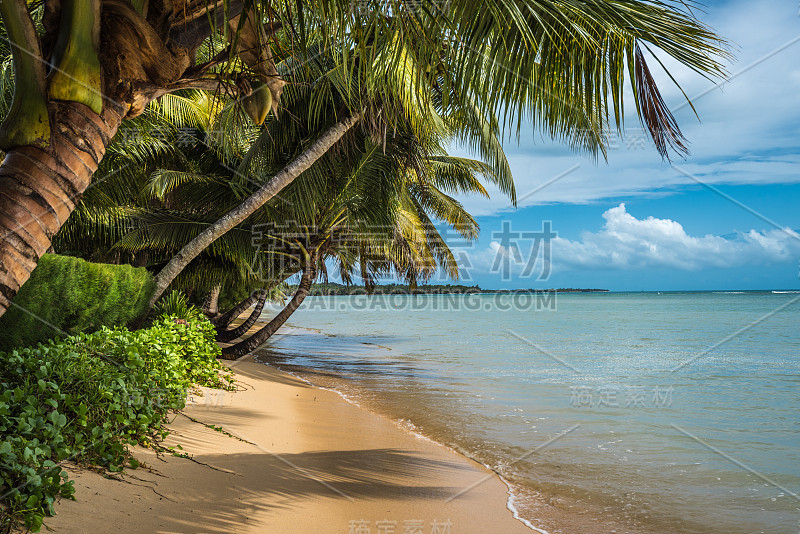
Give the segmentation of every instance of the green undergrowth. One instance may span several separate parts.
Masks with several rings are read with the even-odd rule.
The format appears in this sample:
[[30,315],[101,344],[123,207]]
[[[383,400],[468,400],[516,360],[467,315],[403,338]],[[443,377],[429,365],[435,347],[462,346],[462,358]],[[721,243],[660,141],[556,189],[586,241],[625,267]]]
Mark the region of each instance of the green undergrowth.
[[205,319],[196,314],[187,318],[165,315],[158,316],[149,328],[137,331],[104,327],[91,334],[79,334],[43,344],[0,354],[0,476],[0,514],[3,533],[22,527],[34,531],[39,530],[45,517],[54,513],[53,503],[59,498],[73,498],[75,489],[61,465],[65,461],[115,472],[139,466],[129,449],[133,444],[154,447],[169,434],[165,426],[171,411],[183,409],[188,390],[196,386],[233,389],[233,376],[216,360],[221,351],[214,341],[215,328]]

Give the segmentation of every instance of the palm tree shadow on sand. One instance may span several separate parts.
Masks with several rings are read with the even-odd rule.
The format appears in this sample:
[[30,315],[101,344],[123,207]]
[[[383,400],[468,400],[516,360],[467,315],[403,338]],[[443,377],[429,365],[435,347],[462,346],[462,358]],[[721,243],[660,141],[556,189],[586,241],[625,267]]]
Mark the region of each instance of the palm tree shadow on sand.
[[[313,451],[296,454],[270,454],[196,455],[193,459],[219,469],[236,468],[236,472],[223,472],[189,462],[177,468],[183,470],[181,488],[192,488],[190,492],[168,496],[174,501],[160,500],[150,511],[165,531],[233,532],[250,517],[291,508],[301,501],[310,499],[363,500],[389,499],[397,501],[414,500],[444,501],[464,488],[424,484],[439,479],[444,472],[465,469],[464,464],[429,459],[407,451],[395,449],[363,449],[336,451]],[[162,479],[153,482],[164,484]]]

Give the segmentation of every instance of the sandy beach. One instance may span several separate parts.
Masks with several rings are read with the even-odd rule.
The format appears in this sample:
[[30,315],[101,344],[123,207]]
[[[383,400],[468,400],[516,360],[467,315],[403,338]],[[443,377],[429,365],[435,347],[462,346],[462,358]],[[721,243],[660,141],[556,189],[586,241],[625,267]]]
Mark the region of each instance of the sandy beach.
[[238,377],[240,392],[209,391],[191,397],[187,408],[173,420],[167,445],[180,445],[192,460],[137,448],[133,453],[145,465],[114,480],[86,470],[70,469],[77,488],[76,501],[62,501],[56,506],[57,515],[45,521],[46,528],[55,533],[160,533],[287,532],[310,533],[439,533],[532,532],[507,509],[507,487],[495,474],[476,463],[440,445],[404,430],[390,421],[346,401],[334,392],[317,388],[248,357],[229,363]]

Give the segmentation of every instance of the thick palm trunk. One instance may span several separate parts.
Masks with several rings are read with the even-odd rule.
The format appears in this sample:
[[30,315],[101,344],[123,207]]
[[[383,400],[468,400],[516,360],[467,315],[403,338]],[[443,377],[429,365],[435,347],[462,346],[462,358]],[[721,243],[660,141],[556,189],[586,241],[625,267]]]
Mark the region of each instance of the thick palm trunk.
[[309,168],[344,136],[362,118],[359,113],[338,122],[328,130],[312,145],[247,199],[205,230],[180,250],[158,274],[155,279],[155,291],[146,308],[148,312],[175,278],[189,263],[218,238],[242,222],[276,195],[302,173]]
[[302,277],[297,289],[292,298],[283,310],[261,329],[248,338],[234,345],[223,349],[224,354],[238,357],[253,351],[268,340],[288,319],[302,303],[310,291],[312,283],[316,277],[317,256],[315,252],[310,255],[304,268]]
[[243,335],[253,326],[260,316],[266,302],[268,295],[268,291],[262,291],[262,292],[257,301],[255,308],[249,317],[242,324],[235,328],[228,330],[218,328],[218,332],[216,340],[220,342],[228,342],[234,340]]
[[86,189],[122,119],[122,112],[109,102],[100,116],[85,105],[73,102],[56,101],[50,147],[22,146],[10,149],[0,167],[0,316],[8,309],[11,300],[36,266],[38,260],[49,248],[52,237],[66,220]]

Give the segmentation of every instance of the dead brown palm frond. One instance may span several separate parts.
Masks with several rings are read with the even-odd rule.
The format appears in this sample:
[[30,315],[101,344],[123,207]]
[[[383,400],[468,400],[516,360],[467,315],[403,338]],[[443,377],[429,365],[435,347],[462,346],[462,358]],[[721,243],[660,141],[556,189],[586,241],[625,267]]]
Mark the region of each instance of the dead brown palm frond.
[[634,60],[635,94],[637,107],[642,125],[647,128],[658,152],[664,158],[669,159],[670,148],[683,157],[688,154],[687,140],[681,131],[677,121],[664,100],[651,72],[639,45],[635,45]]

